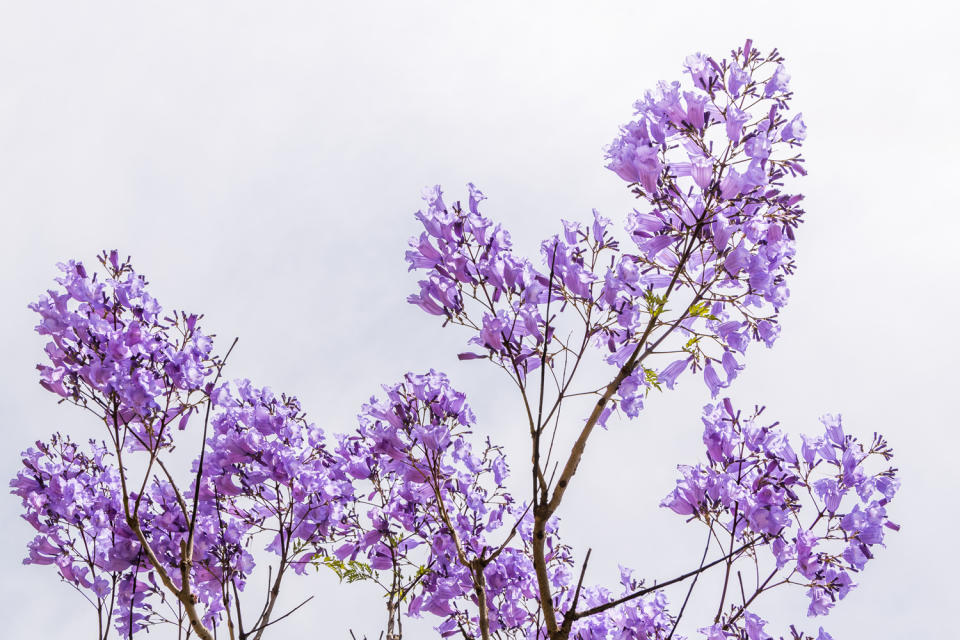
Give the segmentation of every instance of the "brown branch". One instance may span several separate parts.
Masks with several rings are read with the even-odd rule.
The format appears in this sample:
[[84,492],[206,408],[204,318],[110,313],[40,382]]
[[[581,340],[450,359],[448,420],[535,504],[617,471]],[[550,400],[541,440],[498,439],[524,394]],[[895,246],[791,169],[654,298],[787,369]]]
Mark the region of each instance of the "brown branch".
[[[541,370],[537,417],[536,425],[533,434],[533,494],[532,499],[534,504],[545,503],[548,489],[545,482],[540,462],[540,441],[543,430],[543,416],[545,385],[548,349],[550,338],[550,305],[553,293],[553,282],[555,274],[555,262],[558,240],[554,242],[550,266],[544,326],[544,338],[540,366]],[[539,479],[540,496],[538,501],[537,483]]]
[[767,585],[780,570],[776,567],[771,573],[757,589],[753,595],[747,600],[744,603],[736,612],[723,626],[724,630],[734,623],[737,619],[758,596],[766,590]]
[[570,614],[576,611],[578,604],[583,582],[591,554],[593,548],[588,548],[581,571],[570,609],[564,615],[564,620],[560,628],[560,634],[568,636],[572,629],[572,625],[575,620]]
[[572,618],[576,620],[603,612],[630,601],[693,577],[719,564],[753,546],[760,538],[755,538],[738,548],[731,554],[722,557],[707,564],[703,564],[698,568],[670,580],[647,587],[607,603],[583,611],[570,614]]
[[[119,419],[117,402],[114,400],[113,415],[113,425],[115,433],[115,450],[117,455],[125,519],[127,524],[131,528],[148,560],[169,592],[175,596],[182,604],[189,620],[191,626],[201,640],[214,640],[212,633],[203,625],[195,606],[194,597],[189,588],[189,569],[190,563],[185,554],[181,559],[181,576],[186,575],[181,588],[177,587],[155,554],[140,525],[138,514],[130,510],[130,498],[127,486],[122,456],[122,443],[119,437]],[[181,541],[181,553],[184,554],[185,543]]]
[[289,616],[312,600],[315,596],[310,596],[292,609],[286,613],[271,621],[265,622],[258,627],[250,630],[247,635],[252,634],[256,632],[258,638],[262,631],[266,628],[281,621]]
[[479,625],[482,640],[489,640],[490,636],[489,625],[489,609],[485,587],[485,579],[483,575],[483,570],[487,563],[483,560],[477,557],[471,565],[471,569],[473,574],[474,589],[478,600],[479,618]]
[[[274,607],[279,596],[281,582],[288,565],[288,556],[292,533],[295,527],[289,526],[288,536],[284,536],[283,506],[281,502],[279,484],[275,489],[277,496],[278,536],[279,534],[281,552],[276,577],[268,593],[268,597],[260,616],[254,624],[254,628],[259,630],[253,636],[254,640],[260,640],[264,630],[268,624]],[[289,512],[293,518],[292,507]],[[253,635],[252,629],[247,635]]]
[[[201,449],[195,481],[194,499],[191,516],[188,523],[188,536],[186,548],[189,555],[186,559],[192,560],[193,546],[200,489],[202,482],[203,470],[210,414],[212,407],[212,396],[208,396],[207,406],[205,414]],[[212,390],[219,380],[227,360],[238,342],[238,338],[235,338],[224,357],[217,366],[217,373],[211,385]]]
[[[694,578],[689,587],[677,617],[669,634],[666,640],[671,640],[681,620],[693,590],[699,577],[699,572]],[[703,569],[705,560],[707,556],[710,544],[712,531],[708,533],[706,546],[705,546],[701,560],[700,567],[701,572]]]

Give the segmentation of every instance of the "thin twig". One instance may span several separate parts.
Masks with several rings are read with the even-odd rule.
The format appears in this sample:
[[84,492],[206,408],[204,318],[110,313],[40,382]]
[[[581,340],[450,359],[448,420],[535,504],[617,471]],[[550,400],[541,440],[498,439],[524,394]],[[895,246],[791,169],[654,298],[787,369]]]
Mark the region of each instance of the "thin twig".
[[[700,574],[698,573],[691,582],[677,617],[671,630],[666,640],[671,640],[681,620],[686,607]],[[708,533],[706,545],[704,549],[700,565],[700,571],[702,571],[709,548],[711,539],[711,535]]]
[[280,616],[262,624],[260,626],[250,630],[247,634],[259,633],[264,629],[288,617],[297,610],[305,605],[315,597],[311,596],[286,613]]
[[[670,580],[644,588],[626,596],[581,612],[573,613],[574,619],[579,619],[605,611],[648,594],[662,589],[666,587],[683,581],[689,578],[697,575],[727,560],[729,556],[724,556],[705,565],[701,565],[698,569],[688,572]],[[735,555],[749,548],[757,542],[759,538],[755,538],[735,550],[731,555]]]

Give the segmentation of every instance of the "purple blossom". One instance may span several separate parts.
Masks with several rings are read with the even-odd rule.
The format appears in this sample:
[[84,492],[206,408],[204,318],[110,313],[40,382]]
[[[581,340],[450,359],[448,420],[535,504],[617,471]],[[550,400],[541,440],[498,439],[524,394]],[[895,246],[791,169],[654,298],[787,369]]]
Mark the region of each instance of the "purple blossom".
[[657,189],[657,182],[663,170],[663,165],[659,157],[660,148],[651,144],[643,135],[643,128],[641,124],[634,122],[624,127],[620,138],[615,139],[607,149],[607,157],[611,162],[606,166],[627,182],[638,183],[649,193],[655,193]]
[[779,92],[786,92],[788,89],[789,81],[791,77],[782,64],[778,64],[775,71],[764,87],[764,93],[765,97],[769,98]]
[[674,361],[657,374],[658,381],[666,385],[669,389],[673,389],[677,378],[690,364],[692,357]]
[[694,84],[697,88],[706,90],[710,88],[713,81],[717,76],[715,64],[708,57],[702,53],[697,53],[686,57],[684,64],[684,72],[689,73]]
[[805,140],[806,136],[806,127],[802,118],[802,114],[798,113],[787,125],[785,125],[781,133],[781,139],[784,141],[789,141],[794,140],[801,142]]
[[725,117],[726,119],[726,134],[730,141],[735,145],[740,142],[742,129],[745,124],[750,120],[749,114],[731,105],[727,109]]

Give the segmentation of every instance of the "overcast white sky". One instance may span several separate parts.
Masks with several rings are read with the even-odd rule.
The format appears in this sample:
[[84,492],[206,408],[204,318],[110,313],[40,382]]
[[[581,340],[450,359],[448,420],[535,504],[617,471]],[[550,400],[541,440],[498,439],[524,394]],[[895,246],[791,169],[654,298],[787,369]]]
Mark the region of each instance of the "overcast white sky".
[[[0,408],[5,438],[0,479],[13,476],[19,451],[58,428],[85,435],[92,425],[37,386],[33,367],[43,352],[27,304],[49,286],[56,262],[114,247],[132,255],[164,306],[203,312],[212,331],[241,338],[230,372],[299,395],[313,418],[330,431],[350,429],[361,402],[406,370],[444,369],[471,398],[483,430],[508,445],[519,468],[528,449],[508,383],[482,362],[456,362],[464,337],[403,302],[415,284],[402,259],[422,186],[440,182],[453,197],[473,180],[489,195],[486,212],[511,228],[517,246],[533,254],[541,238],[559,231],[559,218],[586,219],[592,207],[617,220],[633,205],[620,180],[602,166],[602,148],[631,115],[631,102],[657,80],[679,78],[683,56],[697,50],[721,56],[750,36],[763,49],[778,46],[787,57],[796,99],[808,125],[807,221],[798,235],[800,268],[776,349],[749,353],[747,368],[730,392],[742,404],[762,403],[793,432],[817,430],[820,413],[840,412],[850,432],[884,432],[894,446],[904,485],[890,512],[903,526],[830,618],[805,623],[803,597],[772,600],[757,611],[773,620],[825,625],[837,639],[948,638],[955,633],[958,516],[957,323],[960,262],[949,239],[957,236],[957,17],[947,3],[819,2],[353,2],[2,2],[0,26],[0,204],[4,250],[0,255]],[[655,506],[674,483],[674,465],[701,457],[699,414],[706,390],[689,380],[681,391],[660,397],[640,420],[597,435],[562,513],[567,540],[581,551],[594,546],[593,580],[615,583],[617,562],[659,579],[696,565],[702,531]],[[61,640],[91,637],[88,606],[47,567],[21,567],[24,545],[32,534],[13,496],[0,500],[0,611],[5,637]],[[321,574],[298,585],[321,596],[284,625],[287,638],[346,638],[347,627],[374,633],[381,606],[375,595]],[[409,633],[411,640],[435,636],[423,625]]]

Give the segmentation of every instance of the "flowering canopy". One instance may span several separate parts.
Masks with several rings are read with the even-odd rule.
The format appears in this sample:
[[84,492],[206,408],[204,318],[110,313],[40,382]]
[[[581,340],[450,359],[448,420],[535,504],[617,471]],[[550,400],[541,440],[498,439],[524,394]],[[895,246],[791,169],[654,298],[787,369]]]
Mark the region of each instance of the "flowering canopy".
[[[230,350],[219,356],[195,313],[165,313],[139,274],[113,250],[98,257],[103,271],[91,274],[81,262],[61,263],[59,285],[30,306],[41,318],[36,331],[49,338],[39,380],[45,389],[97,416],[106,436],[85,448],[59,433],[23,453],[23,467],[11,483],[35,532],[25,563],[51,565],[95,606],[100,640],[168,622],[201,638],[259,639],[280,617],[274,610],[283,577],[323,566],[344,581],[373,581],[385,592],[387,640],[402,638],[404,617],[432,616],[441,637],[612,640],[680,639],[677,630],[701,573],[721,566],[725,576],[715,617],[696,628],[707,639],[768,640],[767,623],[754,610],[759,595],[792,584],[807,590],[809,616],[827,615],[896,526],[886,511],[899,486],[890,448],[879,434],[866,444],[846,433],[838,416],[824,416],[822,436],[804,436],[798,450],[778,425],[738,411],[727,397],[703,409],[705,461],[678,467],[680,478],[660,505],[706,526],[709,537],[698,567],[686,562],[682,575],[649,584],[622,566],[617,589],[585,582],[590,550],[582,558],[561,540],[558,513],[594,429],[617,411],[636,419],[653,391],[672,390],[688,372],[699,372],[713,399],[736,379],[751,342],[772,346],[780,333],[779,312],[788,300],[802,196],[790,192],[790,180],[805,174],[799,150],[807,133],[801,114],[790,114],[789,76],[777,51],[763,55],[748,42],[720,61],[699,53],[685,59],[686,84],[662,82],[635,104],[635,114],[605,151],[609,167],[643,205],[627,214],[622,232],[596,210],[587,222],[562,221],[562,230],[542,241],[537,260],[515,253],[508,230],[480,212],[485,196],[470,183],[465,203],[446,204],[439,185],[425,192],[426,206],[416,214],[424,230],[411,241],[406,261],[423,276],[409,302],[470,332],[462,360],[490,360],[517,385],[531,440],[531,494],[516,499],[506,488],[509,469],[503,449],[474,432],[476,419],[462,393],[441,372],[409,373],[361,408],[356,429],[332,439],[307,419],[297,398],[222,376]],[[597,399],[586,419],[574,422],[574,443],[565,458],[554,446],[563,404],[579,395]],[[267,594],[258,615],[243,619],[245,588],[266,563]],[[601,382],[586,380],[581,360],[597,354],[615,373]],[[174,449],[199,442],[199,453],[179,466]],[[822,627],[814,637],[789,626],[790,640],[832,640]],[[686,586],[679,609],[670,609],[666,589]],[[753,584],[738,568],[753,563]]]

